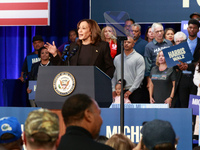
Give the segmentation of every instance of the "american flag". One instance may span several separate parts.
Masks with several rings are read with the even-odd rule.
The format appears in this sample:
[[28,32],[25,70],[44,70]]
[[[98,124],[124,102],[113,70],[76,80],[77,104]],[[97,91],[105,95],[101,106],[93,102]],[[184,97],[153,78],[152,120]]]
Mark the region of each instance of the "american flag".
[[49,1],[51,0],[0,0],[0,26],[21,26],[44,25],[50,25],[50,3]]

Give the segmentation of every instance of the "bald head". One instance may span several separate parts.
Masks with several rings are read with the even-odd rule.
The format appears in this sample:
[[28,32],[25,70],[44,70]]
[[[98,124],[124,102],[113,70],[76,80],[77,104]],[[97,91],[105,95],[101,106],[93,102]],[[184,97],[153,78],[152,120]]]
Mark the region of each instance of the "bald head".
[[128,36],[127,38],[128,39],[124,41],[124,50],[127,51],[132,51],[134,46],[134,41],[133,37]]

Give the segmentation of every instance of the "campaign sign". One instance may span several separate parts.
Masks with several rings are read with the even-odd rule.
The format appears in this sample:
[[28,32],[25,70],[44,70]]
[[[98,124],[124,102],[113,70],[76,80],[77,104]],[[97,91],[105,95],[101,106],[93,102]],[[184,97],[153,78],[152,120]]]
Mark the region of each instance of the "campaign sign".
[[183,62],[185,62],[193,60],[193,57],[188,45],[187,42],[182,42],[184,43],[181,43],[177,45],[167,48],[163,50],[163,55],[164,53],[165,58],[168,68],[172,67],[178,64],[181,64],[177,61],[179,60]]
[[200,96],[190,94],[189,101],[189,106],[188,107],[193,109],[193,115],[199,115],[199,108],[200,100]]
[[[188,25],[188,21],[184,20],[182,21],[181,22],[181,31],[186,34],[187,38],[188,37],[188,33],[187,29]],[[197,36],[200,37],[200,32],[199,33],[198,31]]]
[[[139,142],[142,136],[141,132],[140,132],[143,126],[143,122],[146,122],[151,121],[155,119],[159,119],[169,121],[173,127],[174,130],[176,134],[176,136],[179,140],[178,141],[177,150],[192,150],[192,109],[188,108],[159,108],[161,109],[155,108],[125,108],[124,111],[124,133],[132,142],[137,143]],[[100,132],[100,135],[104,135],[108,137],[109,138],[113,135],[119,133],[120,133],[120,109],[118,108],[101,108],[101,114],[103,121]]]
[[29,92],[29,99],[31,100],[35,99],[36,88],[37,86],[37,81],[29,81],[29,89],[33,90],[31,92],[30,94]]
[[28,72],[32,72],[31,71],[32,64],[33,64],[40,61],[40,57],[39,59],[37,54],[33,54],[35,55],[29,55],[27,56],[27,60]]

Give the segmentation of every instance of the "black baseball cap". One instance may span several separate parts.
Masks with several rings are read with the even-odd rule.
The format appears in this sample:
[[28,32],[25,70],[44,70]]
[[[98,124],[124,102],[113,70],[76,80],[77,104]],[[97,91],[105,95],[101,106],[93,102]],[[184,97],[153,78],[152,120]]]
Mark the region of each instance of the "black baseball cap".
[[32,42],[40,40],[40,41],[44,41],[42,37],[43,36],[37,35],[36,34],[33,38]]
[[191,19],[193,16],[194,15],[198,15],[200,18],[200,14],[196,12],[195,12],[191,14],[190,17]]

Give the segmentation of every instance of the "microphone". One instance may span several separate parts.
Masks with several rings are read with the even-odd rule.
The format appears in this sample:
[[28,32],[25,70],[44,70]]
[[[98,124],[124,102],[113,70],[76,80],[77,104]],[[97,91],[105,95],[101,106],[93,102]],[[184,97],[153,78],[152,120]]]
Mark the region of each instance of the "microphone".
[[116,37],[111,33],[109,33],[110,38],[113,39],[117,39],[117,37]]
[[71,58],[71,57],[75,55],[79,48],[79,46],[77,44],[72,50],[69,57]]
[[79,48],[79,46],[77,44],[72,50],[69,55],[69,57],[67,57],[68,66],[70,66],[70,61],[71,57],[75,55]]
[[70,46],[66,46],[62,54],[62,59],[64,59],[64,56],[67,55],[68,57],[69,54]]

